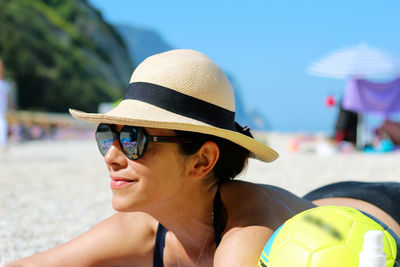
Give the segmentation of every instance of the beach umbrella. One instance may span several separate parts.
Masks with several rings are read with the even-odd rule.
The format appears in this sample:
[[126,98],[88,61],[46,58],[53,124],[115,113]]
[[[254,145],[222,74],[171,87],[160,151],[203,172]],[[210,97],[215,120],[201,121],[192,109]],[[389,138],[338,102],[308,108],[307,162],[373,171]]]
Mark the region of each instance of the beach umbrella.
[[339,49],[329,53],[311,64],[308,69],[308,73],[314,75],[333,78],[346,79],[351,77],[364,78],[370,78],[394,76],[400,75],[400,60],[392,54],[386,51],[369,46],[364,42],[362,42],[356,46]]

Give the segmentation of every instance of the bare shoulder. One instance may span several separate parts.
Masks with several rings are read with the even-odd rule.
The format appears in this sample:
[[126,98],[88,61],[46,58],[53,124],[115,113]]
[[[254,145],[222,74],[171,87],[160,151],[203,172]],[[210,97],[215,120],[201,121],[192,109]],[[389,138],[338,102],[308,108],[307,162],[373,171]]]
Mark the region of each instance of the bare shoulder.
[[232,181],[221,186],[221,195],[224,205],[227,210],[229,215],[228,222],[232,226],[244,226],[256,224],[266,226],[274,230],[278,227],[285,221],[297,213],[315,206],[309,201],[299,197],[281,188],[268,185],[263,185],[240,181]]
[[132,266],[147,266],[151,263],[154,244],[155,231],[157,226],[157,221],[147,214],[138,212],[127,212],[125,213],[117,213],[100,223],[81,235],[66,243],[51,249],[20,260],[7,266],[55,266],[112,266],[119,265],[130,266],[129,264],[133,264]]
[[275,230],[288,219],[298,213],[314,206],[312,203],[296,196],[285,190],[275,187],[238,181],[225,184],[221,187],[221,196],[227,215],[226,225],[221,242],[217,249],[214,259],[214,266],[256,266],[262,250],[268,240]]

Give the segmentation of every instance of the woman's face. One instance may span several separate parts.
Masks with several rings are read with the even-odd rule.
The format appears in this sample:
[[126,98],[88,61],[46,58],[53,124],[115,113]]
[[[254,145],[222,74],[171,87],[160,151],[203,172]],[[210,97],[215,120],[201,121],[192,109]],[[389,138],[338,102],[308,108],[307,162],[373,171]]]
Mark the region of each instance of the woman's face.
[[[174,197],[183,185],[185,173],[185,157],[180,153],[178,144],[172,143],[158,143],[150,142],[143,156],[138,160],[129,160],[121,150],[118,141],[114,140],[114,142],[105,156],[104,159],[110,174],[111,181],[110,184],[113,194],[113,198],[112,203],[115,210],[122,211],[143,211],[161,204],[165,201]],[[149,135],[166,136],[175,136],[174,132],[171,130],[151,128],[145,128]],[[117,129],[118,131],[123,127],[118,125]]]

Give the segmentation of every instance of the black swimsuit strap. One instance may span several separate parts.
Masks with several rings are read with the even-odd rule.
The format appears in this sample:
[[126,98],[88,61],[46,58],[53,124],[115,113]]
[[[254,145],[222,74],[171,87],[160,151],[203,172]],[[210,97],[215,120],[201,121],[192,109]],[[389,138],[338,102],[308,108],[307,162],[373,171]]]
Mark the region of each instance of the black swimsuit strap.
[[163,225],[159,223],[158,228],[156,234],[156,239],[153,254],[153,266],[156,267],[162,267],[164,266],[163,262],[163,258],[165,243],[165,239],[167,230]]
[[219,187],[218,186],[216,194],[214,198],[213,211],[213,223],[215,238],[216,247],[218,247],[219,243],[220,243],[223,229],[223,220],[222,215],[223,217],[223,212],[222,208],[223,208]]

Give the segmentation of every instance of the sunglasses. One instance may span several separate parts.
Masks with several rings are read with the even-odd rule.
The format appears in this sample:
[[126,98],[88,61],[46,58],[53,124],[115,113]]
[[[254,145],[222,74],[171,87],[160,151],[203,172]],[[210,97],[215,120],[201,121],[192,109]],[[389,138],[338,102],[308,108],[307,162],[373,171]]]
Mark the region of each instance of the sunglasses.
[[113,144],[115,139],[117,139],[122,150],[126,157],[132,160],[137,160],[141,158],[144,154],[149,143],[152,142],[175,143],[191,143],[192,139],[183,137],[171,136],[155,136],[149,135],[143,127],[131,126],[124,126],[118,133],[116,125],[100,123],[97,128],[95,134],[96,141],[100,152],[104,157],[108,151]]

